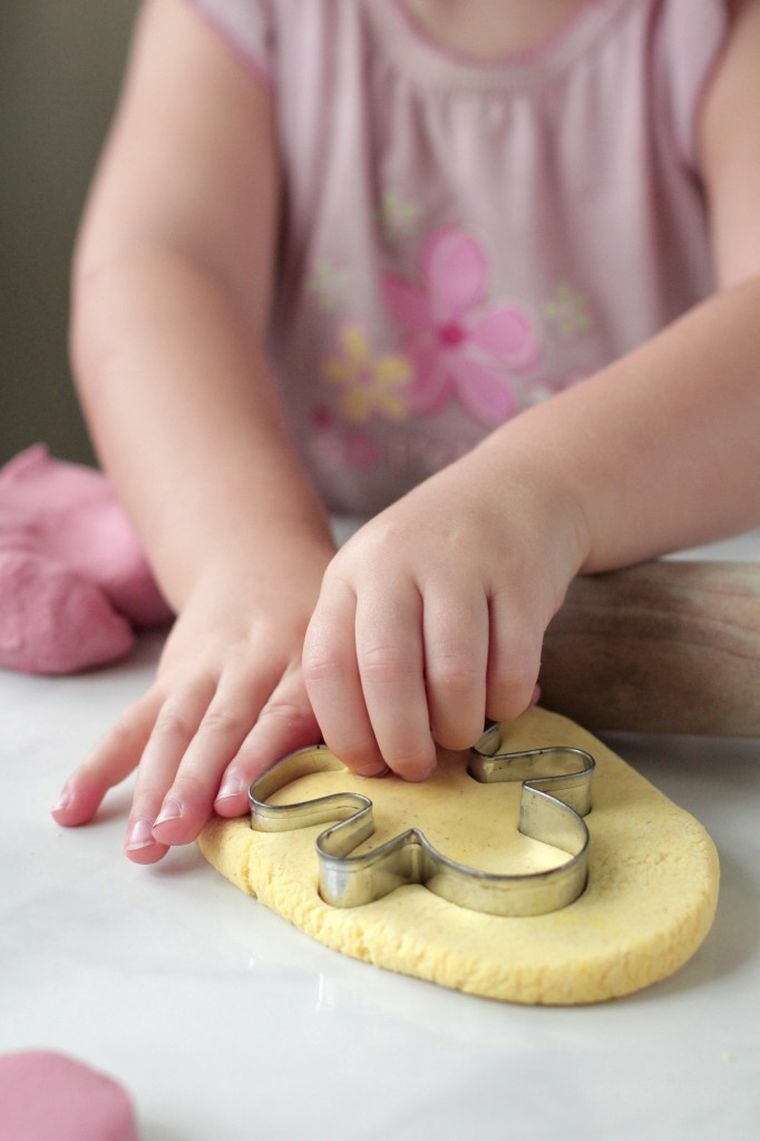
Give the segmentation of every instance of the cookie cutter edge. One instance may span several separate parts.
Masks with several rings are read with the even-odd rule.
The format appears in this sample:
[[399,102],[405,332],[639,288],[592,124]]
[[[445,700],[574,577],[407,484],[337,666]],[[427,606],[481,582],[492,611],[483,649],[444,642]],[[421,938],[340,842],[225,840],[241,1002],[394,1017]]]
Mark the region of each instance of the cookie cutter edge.
[[[304,748],[289,754],[250,785],[251,828],[264,832],[290,831],[324,823],[332,824],[315,839],[319,871],[319,894],[326,903],[337,908],[351,908],[374,902],[402,886],[419,883],[440,897],[463,908],[503,917],[536,916],[564,908],[580,897],[587,884],[590,837],[584,817],[592,810],[591,791],[595,762],[590,753],[573,746],[545,746],[521,751],[499,751],[503,727],[499,722],[488,729],[470,751],[468,773],[483,784],[522,780],[518,829],[522,834],[567,852],[570,858],[555,867],[537,872],[514,874],[489,873],[451,859],[435,848],[418,827],[410,828],[364,854],[349,854],[375,831],[372,799],[358,792],[337,793],[284,806],[271,804],[267,798],[300,777],[322,771],[337,771],[347,769],[324,744]],[[525,779],[513,774],[519,764],[539,767],[539,772]]]

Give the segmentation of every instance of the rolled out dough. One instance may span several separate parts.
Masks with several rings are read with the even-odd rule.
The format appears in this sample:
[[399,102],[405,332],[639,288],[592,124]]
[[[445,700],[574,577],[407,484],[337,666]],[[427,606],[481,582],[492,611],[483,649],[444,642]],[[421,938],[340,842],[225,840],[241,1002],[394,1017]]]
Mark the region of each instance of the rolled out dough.
[[[325,904],[318,894],[315,839],[325,825],[283,833],[254,832],[246,819],[209,821],[199,841],[203,854],[223,875],[310,935],[334,949],[382,967],[483,996],[524,1003],[581,1004],[625,995],[669,976],[694,954],[711,927],[717,902],[719,871],[716,849],[703,827],[586,731],[564,718],[537,708],[527,712],[507,730],[506,748],[518,750],[548,745],[573,745],[589,751],[596,758],[592,811],[586,819],[591,836],[590,873],[586,890],[572,905],[547,915],[506,919],[468,910],[440,899],[421,885],[408,885],[369,905],[342,910]],[[412,785],[396,778],[368,779],[337,771],[302,777],[272,798],[280,804],[355,789],[372,798],[377,829],[365,850],[416,824],[444,855],[484,870],[517,873],[555,865],[567,856],[516,832],[520,784],[479,785],[466,773],[466,754],[441,753],[439,769],[427,782]]]

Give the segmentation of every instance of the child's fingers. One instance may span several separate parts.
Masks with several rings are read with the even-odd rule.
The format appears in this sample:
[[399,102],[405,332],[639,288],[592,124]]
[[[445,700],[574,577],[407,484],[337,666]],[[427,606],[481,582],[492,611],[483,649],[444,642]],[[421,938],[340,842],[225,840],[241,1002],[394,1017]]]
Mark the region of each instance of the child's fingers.
[[58,823],[68,827],[82,825],[92,819],[107,791],[125,779],[136,768],[152,730],[163,699],[158,692],[152,691],[124,712],[117,723],[100,741],[89,758],[72,775],[66,783],[52,814]]
[[291,751],[320,742],[320,731],[306,693],[300,663],[296,662],[286,671],[259,714],[257,721],[246,736],[225,772],[214,805],[215,812],[226,817],[240,816],[248,811],[248,790],[251,782]]
[[173,781],[182,757],[196,732],[214,692],[215,682],[211,676],[203,676],[181,686],[168,697],[161,708],[140,762],[127,831],[125,850],[130,859],[139,863],[153,863],[165,853],[168,847],[153,836],[153,827],[166,792]]
[[170,787],[164,797],[153,828],[154,837],[167,844],[185,844],[194,840],[209,817],[220,786],[222,774],[245,740],[278,679],[276,667],[264,674],[256,662],[256,668],[249,664],[238,664],[224,673],[192,739],[184,753]]
[[332,582],[326,580],[306,634],[303,655],[304,678],[309,698],[323,737],[330,748],[352,771],[365,775],[378,775],[386,770],[386,765],[375,738],[365,704],[357,658],[355,638],[355,596],[348,586],[340,580]]
[[422,600],[415,583],[408,577],[397,582],[391,602],[381,592],[365,591],[360,594],[356,607],[356,652],[364,700],[376,741],[385,762],[394,772],[407,779],[420,780],[429,776],[435,766],[436,754],[431,732],[424,678],[424,660],[422,638]]
[[490,605],[490,632],[487,676],[486,717],[495,721],[510,720],[518,716],[531,704],[540,667],[542,636],[524,619],[528,608],[521,607],[505,594],[493,596]]
[[466,584],[457,593],[434,584],[425,589],[423,621],[425,653],[425,678],[433,739],[444,748],[459,750],[468,748],[476,742],[483,732],[485,718],[489,623],[487,599],[479,587]]

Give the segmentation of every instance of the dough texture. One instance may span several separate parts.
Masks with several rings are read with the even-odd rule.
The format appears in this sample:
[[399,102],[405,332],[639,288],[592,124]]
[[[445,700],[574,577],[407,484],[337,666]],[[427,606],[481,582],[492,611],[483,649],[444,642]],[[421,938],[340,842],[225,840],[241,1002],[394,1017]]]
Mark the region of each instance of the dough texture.
[[[407,885],[374,903],[342,910],[323,903],[317,891],[318,864],[313,841],[326,824],[283,833],[254,832],[247,819],[210,821],[199,840],[202,853],[227,879],[327,946],[376,965],[478,995],[521,1003],[581,1004],[625,995],[671,975],[695,953],[711,927],[717,903],[719,868],[715,846],[703,827],[586,731],[562,717],[537,708],[527,711],[506,733],[506,747],[514,751],[549,745],[573,745],[589,751],[596,759],[592,811],[586,818],[591,837],[589,882],[581,897],[563,910],[528,918],[501,918],[469,910],[443,900],[420,885]],[[426,783],[410,784],[394,778],[368,779],[341,772],[319,773],[298,779],[271,799],[284,804],[347,790],[360,791],[372,798],[377,831],[360,852],[416,825],[439,850],[457,861],[493,872],[518,873],[554,866],[567,855],[521,835],[516,828],[521,783],[479,784],[466,773],[466,754],[441,753],[439,770]]]

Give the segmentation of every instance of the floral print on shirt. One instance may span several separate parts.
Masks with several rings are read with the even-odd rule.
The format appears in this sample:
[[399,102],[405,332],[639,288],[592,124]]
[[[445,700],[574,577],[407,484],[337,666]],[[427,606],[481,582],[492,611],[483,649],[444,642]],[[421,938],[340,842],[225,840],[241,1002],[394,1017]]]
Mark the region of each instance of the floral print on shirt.
[[487,301],[487,260],[478,242],[459,228],[435,231],[424,243],[420,259],[420,286],[393,274],[385,274],[380,286],[387,311],[404,332],[402,347],[412,366],[413,378],[406,394],[414,411],[421,415],[434,413],[455,396],[473,419],[492,428],[518,412],[518,398],[510,382],[515,375],[528,373],[540,359],[540,342],[536,324],[525,308],[511,301]]
[[[414,420],[432,415],[455,401],[469,420],[492,429],[514,415],[581,380],[589,370],[571,365],[558,369],[550,351],[551,341],[581,342],[593,324],[589,295],[565,281],[555,283],[534,309],[514,301],[488,299],[487,261],[481,245],[461,227],[435,230],[420,245],[418,283],[388,272],[380,276],[380,295],[397,332],[388,339],[389,348],[374,349],[371,336],[357,319],[334,327],[335,349],[321,360],[322,400],[311,411],[314,445],[322,463],[334,470],[347,466],[360,471],[385,463],[389,469],[409,465],[434,469],[472,447],[450,439],[451,428],[446,428],[446,439],[423,436],[414,431]],[[308,284],[325,311],[346,308],[349,270],[322,257]],[[408,424],[413,434],[387,432],[388,421]],[[440,463],[426,464],[429,449],[440,455]]]
[[350,295],[351,281],[350,271],[345,267],[333,262],[326,258],[320,258],[316,264],[306,283],[306,288],[316,296],[321,307],[327,311],[333,311],[346,304]]
[[340,471],[347,467],[359,470],[366,470],[374,467],[382,461],[382,451],[378,448],[369,432],[365,428],[347,424],[333,415],[332,411],[325,405],[319,405],[312,410],[310,419],[312,430],[310,441],[310,447],[315,458],[329,470]]
[[589,331],[592,323],[590,312],[590,298],[583,292],[574,288],[567,282],[560,282],[554,288],[549,298],[543,303],[542,310],[546,322],[554,326],[562,337],[567,338]]
[[327,380],[340,388],[340,408],[346,419],[354,423],[364,423],[377,413],[397,421],[409,415],[409,407],[402,394],[411,376],[410,362],[402,356],[391,352],[373,357],[367,336],[358,325],[348,325],[341,330],[340,337],[342,352],[323,361],[323,374]]

